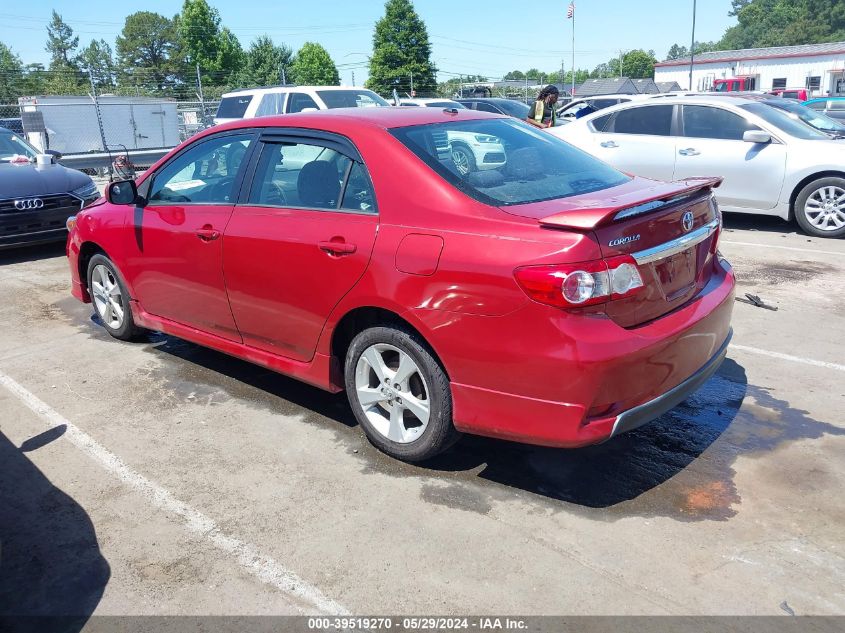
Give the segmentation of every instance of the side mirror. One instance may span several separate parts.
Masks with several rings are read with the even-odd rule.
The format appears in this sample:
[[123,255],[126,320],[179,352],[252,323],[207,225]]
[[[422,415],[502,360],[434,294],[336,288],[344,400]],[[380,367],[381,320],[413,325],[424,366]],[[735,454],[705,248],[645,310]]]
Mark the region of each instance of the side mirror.
[[138,199],[138,194],[136,185],[133,180],[111,182],[106,189],[108,201],[113,204],[120,205],[134,205]]
[[64,156],[61,152],[57,150],[48,149],[44,151],[45,154],[49,154],[53,157],[54,161],[58,161]]
[[744,132],[743,137],[744,142],[759,144],[771,143],[772,139],[770,134],[761,130],[749,130]]

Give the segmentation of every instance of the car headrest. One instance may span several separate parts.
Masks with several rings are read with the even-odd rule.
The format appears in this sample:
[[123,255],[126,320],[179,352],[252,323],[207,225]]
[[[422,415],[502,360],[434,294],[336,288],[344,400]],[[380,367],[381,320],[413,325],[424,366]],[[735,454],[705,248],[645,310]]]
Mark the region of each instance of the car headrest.
[[340,184],[336,167],[325,161],[314,161],[304,165],[299,174],[297,182],[297,190],[301,205],[312,207],[335,207],[340,191]]

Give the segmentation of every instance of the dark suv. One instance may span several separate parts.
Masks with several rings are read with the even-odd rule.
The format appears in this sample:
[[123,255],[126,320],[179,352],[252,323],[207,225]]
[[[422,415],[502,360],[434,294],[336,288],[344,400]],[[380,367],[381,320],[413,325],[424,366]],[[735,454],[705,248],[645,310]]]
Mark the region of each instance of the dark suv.
[[48,152],[50,158],[39,162],[37,150],[9,129],[0,128],[0,249],[24,245],[65,240],[67,234],[66,219],[100,197],[98,189],[92,178],[83,173],[54,163],[61,155],[57,152]]

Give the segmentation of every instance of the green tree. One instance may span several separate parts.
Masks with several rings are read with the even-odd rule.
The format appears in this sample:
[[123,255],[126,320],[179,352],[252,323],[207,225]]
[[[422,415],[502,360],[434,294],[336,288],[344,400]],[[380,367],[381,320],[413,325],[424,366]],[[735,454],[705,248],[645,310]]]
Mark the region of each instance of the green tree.
[[0,104],[4,104],[17,103],[17,98],[24,95],[25,79],[22,60],[7,46],[0,41]]
[[366,84],[370,89],[383,94],[389,94],[394,89],[404,92],[410,92],[412,82],[415,92],[421,96],[437,93],[436,68],[431,59],[431,48],[426,27],[416,12],[411,0],[387,0],[385,7],[385,15],[376,23],[373,41],[373,54],[370,61],[369,77]]
[[503,78],[505,80],[525,80],[525,73],[519,70],[514,70],[507,73]]
[[306,42],[297,53],[291,68],[294,81],[299,84],[306,85],[338,85],[340,81],[338,70],[327,50],[319,44],[311,42]]
[[154,12],[140,11],[126,17],[125,24],[120,35],[116,39],[116,47],[120,80],[123,87],[138,90],[142,87],[162,91],[167,84],[173,82],[173,76],[179,65],[178,53],[179,49],[174,21]]
[[840,0],[734,0],[732,15],[736,16],[738,23],[727,30],[717,46],[719,50],[725,50],[755,47],[783,46],[801,44],[831,42],[845,40],[845,3]]
[[291,69],[293,53],[291,49],[284,45],[276,46],[270,36],[264,35],[252,42],[245,55],[245,59],[242,69],[232,78],[232,83],[241,87],[267,86],[282,83],[282,74],[290,83],[292,73]]
[[45,50],[51,54],[50,70],[64,70],[76,68],[76,56],[75,52],[79,42],[79,37],[73,35],[73,30],[54,9],[51,21],[46,28],[48,38]]
[[98,41],[93,39],[89,45],[82,50],[79,56],[79,63],[82,69],[93,74],[95,84],[99,90],[108,90],[114,88],[116,80],[115,73],[115,65],[111,48],[105,40],[101,39]]
[[210,6],[206,0],[184,0],[182,11],[177,22],[177,29],[182,47],[182,55],[192,70],[198,65],[203,72],[205,82],[220,83],[228,78],[233,73],[242,69],[245,61],[245,56],[240,43],[235,35],[227,27],[221,27],[221,19],[217,9]]
[[689,51],[687,47],[676,43],[672,45],[667,53],[665,60],[668,61],[680,59],[684,58],[689,56]]

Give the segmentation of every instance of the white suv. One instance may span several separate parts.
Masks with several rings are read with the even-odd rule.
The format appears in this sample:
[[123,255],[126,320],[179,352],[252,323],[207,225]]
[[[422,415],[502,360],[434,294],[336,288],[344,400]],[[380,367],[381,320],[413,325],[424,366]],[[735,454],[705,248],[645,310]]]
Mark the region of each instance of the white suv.
[[319,110],[349,107],[373,107],[390,106],[388,102],[374,92],[364,88],[336,86],[279,86],[277,87],[247,89],[223,94],[213,123],[218,124],[236,120],[313,110]]
[[[505,150],[499,139],[494,136],[455,131],[447,131],[447,137],[453,161],[458,172],[463,176],[472,172],[497,169],[502,167],[507,163]],[[399,106],[410,107],[425,107],[467,109],[464,105],[450,99],[424,98],[399,99]]]

